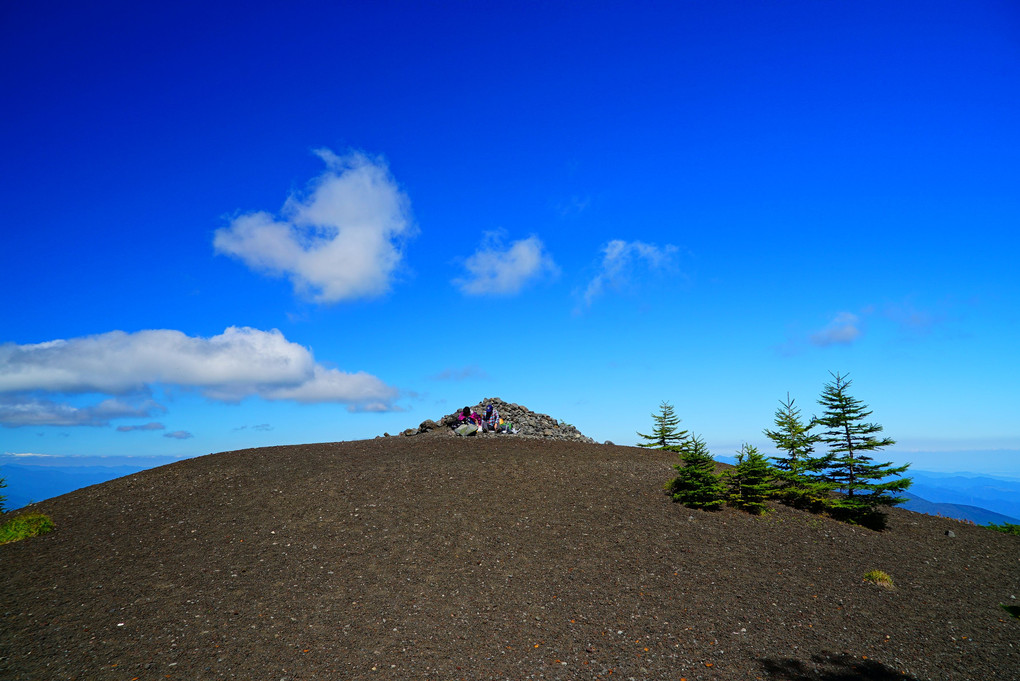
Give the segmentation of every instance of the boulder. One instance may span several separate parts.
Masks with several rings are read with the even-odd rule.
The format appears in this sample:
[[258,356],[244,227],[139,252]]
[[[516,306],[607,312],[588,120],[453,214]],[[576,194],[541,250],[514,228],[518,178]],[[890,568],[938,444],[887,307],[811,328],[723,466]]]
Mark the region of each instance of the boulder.
[[425,433],[442,427],[440,423],[430,419],[427,419],[421,423],[417,429],[417,433]]

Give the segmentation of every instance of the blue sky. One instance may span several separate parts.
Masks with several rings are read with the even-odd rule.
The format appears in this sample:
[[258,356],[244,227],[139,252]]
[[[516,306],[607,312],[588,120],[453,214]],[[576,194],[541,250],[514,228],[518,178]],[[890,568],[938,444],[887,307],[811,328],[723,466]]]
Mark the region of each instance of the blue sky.
[[831,370],[850,374],[853,390],[898,444],[886,454],[924,469],[1020,472],[1018,363],[1020,180],[1020,10],[1014,2],[940,2],[449,3],[128,3],[5,4],[0,10],[0,102],[5,118],[0,130],[0,288],[0,453],[60,456],[186,456],[254,446],[357,439],[395,432],[493,395],[566,420],[594,438],[630,445],[663,399],[720,455],[732,455],[744,440],[768,450],[762,432],[788,392],[808,416]]

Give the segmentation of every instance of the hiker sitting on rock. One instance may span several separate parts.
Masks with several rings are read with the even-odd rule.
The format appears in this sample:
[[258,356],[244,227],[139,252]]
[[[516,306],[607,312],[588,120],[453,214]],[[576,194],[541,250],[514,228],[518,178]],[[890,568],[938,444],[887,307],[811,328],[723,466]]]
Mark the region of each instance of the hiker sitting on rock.
[[473,435],[481,429],[482,419],[478,414],[466,407],[457,415],[458,425],[452,430],[456,435],[465,436]]
[[483,420],[480,415],[479,415],[468,407],[464,407],[462,411],[458,416],[458,419],[461,424],[467,424],[465,423],[473,424],[481,428],[483,424]]
[[482,427],[482,432],[498,432],[498,428],[500,423],[500,419],[498,411],[494,408],[492,404],[486,405],[485,416]]

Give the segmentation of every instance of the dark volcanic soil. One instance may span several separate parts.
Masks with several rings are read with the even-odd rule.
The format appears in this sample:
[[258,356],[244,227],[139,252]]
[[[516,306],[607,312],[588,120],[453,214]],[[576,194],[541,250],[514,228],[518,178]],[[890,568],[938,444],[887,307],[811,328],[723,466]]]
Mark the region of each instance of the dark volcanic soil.
[[[886,532],[879,533],[781,507],[762,519],[731,510],[708,514],[673,504],[661,491],[674,459],[634,448],[507,438],[416,437],[238,451],[189,460],[78,491],[35,506],[53,517],[58,529],[49,535],[0,547],[0,679],[90,679],[580,679],[925,679],[929,681],[1020,678],[1020,623],[998,606],[1020,595],[1020,539],[961,523],[894,509]],[[883,569],[896,580],[892,590],[861,581],[868,570]]]

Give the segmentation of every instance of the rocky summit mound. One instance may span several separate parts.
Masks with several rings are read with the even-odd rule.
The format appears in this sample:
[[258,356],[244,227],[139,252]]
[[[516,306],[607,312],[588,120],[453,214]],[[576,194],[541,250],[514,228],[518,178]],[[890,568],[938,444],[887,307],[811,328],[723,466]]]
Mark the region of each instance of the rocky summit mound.
[[[584,435],[574,426],[558,420],[548,415],[534,412],[526,407],[494,397],[484,399],[476,405],[466,405],[470,409],[484,416],[486,406],[492,405],[503,419],[512,423],[516,436],[579,442],[595,443],[593,439]],[[453,435],[452,429],[461,423],[457,416],[462,410],[441,417],[438,421],[428,420],[421,423],[417,429],[411,428],[401,432],[405,436],[413,436],[425,434]],[[472,436],[495,437],[495,433],[477,433]]]
[[[74,492],[33,506],[55,519],[55,532],[0,547],[0,678],[7,680],[290,679],[781,679],[795,681],[1011,679],[1020,671],[1020,623],[999,606],[1020,595],[1020,539],[963,523],[894,509],[881,534],[782,507],[762,518],[727,509],[711,514],[674,505],[661,491],[675,457],[633,448],[536,439],[411,437],[237,451],[187,460]],[[892,589],[862,579],[871,569],[892,575]]]

